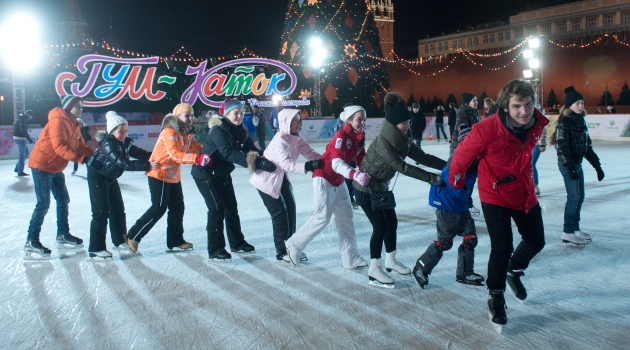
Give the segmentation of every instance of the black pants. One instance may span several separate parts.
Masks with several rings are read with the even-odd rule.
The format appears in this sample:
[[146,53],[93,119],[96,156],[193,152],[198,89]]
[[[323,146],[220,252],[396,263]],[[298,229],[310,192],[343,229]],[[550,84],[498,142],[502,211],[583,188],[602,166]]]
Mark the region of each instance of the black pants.
[[[467,235],[476,234],[475,224],[469,211],[459,214],[452,213],[440,209],[436,209],[437,240],[430,244],[422,255],[419,257],[418,262],[425,275],[429,275],[439,262],[443,256],[443,252],[451,249],[453,244],[453,239],[458,235],[463,237]],[[474,247],[466,246],[463,240],[458,249],[456,276],[470,276],[474,271]]]
[[181,183],[168,183],[148,176],[148,181],[152,205],[136,222],[130,229],[128,233],[129,238],[139,242],[168,210],[167,219],[167,247],[170,248],[179,246],[185,242],[183,236],[184,199]]
[[[538,204],[528,213],[491,204],[481,203],[491,243],[491,251],[489,256],[487,285],[489,290],[505,290],[507,270],[525,270],[534,256],[542,250],[545,244],[543,223],[541,209]],[[514,251],[513,247],[513,237],[511,219],[515,223],[522,240]]]
[[274,198],[263,192],[258,191],[270,215],[272,220],[273,236],[277,254],[286,254],[286,250],[284,242],[296,232],[296,206],[291,184],[287,179],[285,174],[282,184],[280,194],[278,198]]
[[385,246],[386,252],[390,253],[396,250],[397,228],[398,223],[395,209],[388,209],[376,211],[372,209],[371,202],[371,195],[357,190],[355,193],[357,202],[365,213],[373,227],[373,231],[370,241],[370,253],[371,259],[377,259],[381,258],[381,254],[383,243]]
[[223,232],[223,222],[225,221],[228,239],[230,247],[235,248],[241,246],[245,241],[241,228],[236,199],[231,176],[222,176],[212,175],[207,179],[199,179],[195,178],[196,185],[205,202],[208,209],[207,220],[208,251],[211,255],[221,249],[225,248],[225,240]]
[[125,210],[120,188],[117,179],[111,180],[92,172],[88,167],[88,185],[92,214],[92,219],[90,227],[90,235],[89,252],[98,252],[106,249],[106,236],[108,221],[109,221],[111,237],[113,244],[117,246],[125,242],[125,236],[127,232]]

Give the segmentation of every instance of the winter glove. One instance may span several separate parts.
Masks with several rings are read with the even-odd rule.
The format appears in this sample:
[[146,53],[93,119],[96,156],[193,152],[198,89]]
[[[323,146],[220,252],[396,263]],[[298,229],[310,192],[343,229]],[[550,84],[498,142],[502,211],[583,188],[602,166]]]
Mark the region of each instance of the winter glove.
[[432,185],[438,186],[442,186],[444,185],[444,181],[442,176],[438,174],[431,173],[429,183]]
[[565,165],[569,173],[569,176],[571,180],[578,180],[579,178],[579,176],[576,170],[575,169],[575,165],[572,163],[568,163],[570,164]]
[[276,165],[272,162],[266,159],[261,157],[257,157],[255,162],[255,166],[256,170],[260,170],[268,172],[274,172],[276,169]]
[[212,163],[212,159],[211,155],[207,154],[199,154],[196,159],[195,161],[195,165],[202,166],[210,166]]
[[601,167],[596,167],[595,169],[597,173],[597,177],[598,181],[602,181],[604,179],[605,175]]
[[324,165],[324,164],[323,160],[319,159],[317,160],[312,160],[305,163],[305,171],[312,171],[316,169],[321,169]]
[[368,174],[360,171],[356,171],[354,175],[354,176],[353,180],[357,181],[361,186],[367,186],[371,178],[370,177]]

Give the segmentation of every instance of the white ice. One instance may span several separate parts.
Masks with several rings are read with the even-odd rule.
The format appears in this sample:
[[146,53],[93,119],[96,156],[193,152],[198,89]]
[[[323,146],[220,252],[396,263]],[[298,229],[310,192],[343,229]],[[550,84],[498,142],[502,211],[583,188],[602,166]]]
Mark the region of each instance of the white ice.
[[[186,239],[196,246],[190,253],[167,253],[165,240],[166,218],[162,219],[139,245],[140,254],[122,253],[113,249],[108,235],[108,247],[114,254],[113,261],[91,260],[84,249],[72,255],[55,249],[56,215],[53,201],[42,230],[41,243],[53,249],[53,260],[42,262],[25,262],[21,255],[35,201],[31,177],[16,178],[12,171],[16,160],[0,160],[0,173],[3,177],[0,229],[0,347],[8,349],[436,349],[624,349],[630,341],[630,243],[627,218],[630,195],[629,143],[595,141],[594,146],[607,177],[597,183],[595,171],[585,162],[586,199],[582,211],[581,228],[592,235],[594,242],[582,248],[561,243],[565,191],[553,148],[541,155],[538,165],[547,246],[532,262],[523,280],[529,294],[524,304],[506,292],[508,323],[498,335],[488,320],[486,288],[461,285],[455,281],[456,249],[446,252],[424,291],[418,287],[412,276],[397,276],[394,290],[368,286],[367,269],[346,270],[341,267],[337,235],[333,223],[305,249],[310,261],[293,268],[275,259],[270,217],[256,190],[248,182],[248,170],[239,167],[233,174],[243,232],[247,240],[256,247],[256,254],[234,254],[231,264],[210,263],[206,250],[206,208],[186,165],[182,170],[186,207],[184,223]],[[398,259],[410,267],[436,236],[434,211],[426,204],[429,185],[401,175],[394,190],[398,205]],[[72,162],[65,171],[70,197],[70,232],[88,241],[91,216],[84,164],[76,176],[71,176]],[[128,172],[120,178],[129,228],[150,205],[146,175]],[[298,227],[309,217],[314,203],[311,176],[291,175],[298,212]],[[475,218],[480,239],[476,252],[476,271],[485,275],[490,244],[482,215]],[[360,209],[353,212],[360,253],[369,260],[370,223]],[[424,141],[424,151],[446,159],[449,144]],[[322,153],[325,143],[316,143],[315,148]]]

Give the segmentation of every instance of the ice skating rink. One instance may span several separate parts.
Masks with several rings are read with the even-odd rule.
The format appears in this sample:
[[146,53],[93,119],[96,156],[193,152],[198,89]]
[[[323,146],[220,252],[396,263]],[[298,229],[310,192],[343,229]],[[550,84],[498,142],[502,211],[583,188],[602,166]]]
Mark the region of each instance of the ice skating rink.
[[[341,265],[334,222],[305,249],[310,260],[294,268],[275,259],[270,217],[256,190],[248,182],[248,170],[239,167],[233,174],[243,231],[247,240],[257,248],[254,254],[233,254],[232,264],[210,263],[206,249],[206,208],[190,174],[189,165],[182,168],[185,205],[185,238],[196,246],[193,252],[167,253],[164,217],[139,245],[139,254],[114,250],[108,234],[108,249],[113,252],[113,261],[88,259],[86,249],[62,252],[55,247],[56,217],[54,200],[44,223],[40,241],[54,251],[51,261],[28,262],[21,259],[27,228],[35,204],[32,177],[17,178],[12,171],[16,160],[0,160],[2,183],[0,233],[0,348],[11,349],[626,349],[630,340],[630,238],[628,231],[630,192],[630,143],[594,141],[606,178],[597,183],[595,170],[585,161],[586,200],[582,210],[581,228],[593,236],[593,243],[582,248],[561,243],[565,191],[553,147],[540,155],[538,167],[547,246],[533,261],[523,280],[529,295],[524,303],[506,292],[508,324],[500,335],[494,331],[488,319],[486,287],[466,286],[455,282],[456,246],[446,254],[431,276],[426,290],[419,289],[412,276],[393,275],[396,281],[394,290],[368,286],[367,269],[345,270]],[[410,267],[435,237],[435,213],[427,203],[429,185],[401,175],[394,190],[398,206],[398,260]],[[84,165],[71,177],[72,162],[65,171],[70,198],[70,232],[87,242],[91,215]],[[128,228],[149,206],[149,191],[145,174],[129,172],[119,178],[126,206]],[[294,174],[290,175],[297,203],[298,227],[309,217],[313,206],[312,178]],[[490,245],[482,215],[475,217],[479,236],[475,271],[485,276]],[[369,259],[370,224],[360,209],[353,211],[359,249],[364,258]],[[448,143],[423,142],[424,151],[447,159]],[[316,143],[314,148],[323,153],[325,143]],[[481,206],[475,191],[475,206]]]

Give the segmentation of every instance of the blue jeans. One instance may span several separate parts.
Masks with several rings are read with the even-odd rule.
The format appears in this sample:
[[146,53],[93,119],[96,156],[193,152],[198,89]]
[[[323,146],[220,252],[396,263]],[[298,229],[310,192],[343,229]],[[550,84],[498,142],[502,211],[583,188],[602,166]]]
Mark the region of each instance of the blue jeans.
[[584,181],[584,176],[582,166],[581,164],[576,164],[575,167],[579,177],[577,180],[571,180],[567,168],[562,164],[558,163],[559,169],[563,178],[567,194],[567,201],[565,207],[563,232],[568,233],[573,233],[581,228],[579,226],[581,208],[585,198]]
[[538,179],[538,173],[536,168],[536,164],[541,153],[540,149],[538,145],[537,145],[533,148],[532,155],[532,161],[533,171],[534,181],[537,186],[539,182]]
[[436,136],[438,141],[440,138],[440,129],[446,141],[448,138],[445,132],[444,125],[443,123],[435,123],[436,129]]
[[68,213],[69,195],[67,189],[63,172],[54,174],[43,171],[36,168],[32,168],[32,175],[37,202],[31,218],[28,230],[27,240],[38,241],[44,219],[48,211],[50,204],[50,197],[51,191],[57,204],[57,236],[69,234]]
[[14,141],[18,148],[19,156],[15,171],[19,174],[20,174],[24,172],[25,162],[29,152],[26,144],[27,140],[25,139],[15,139]]

